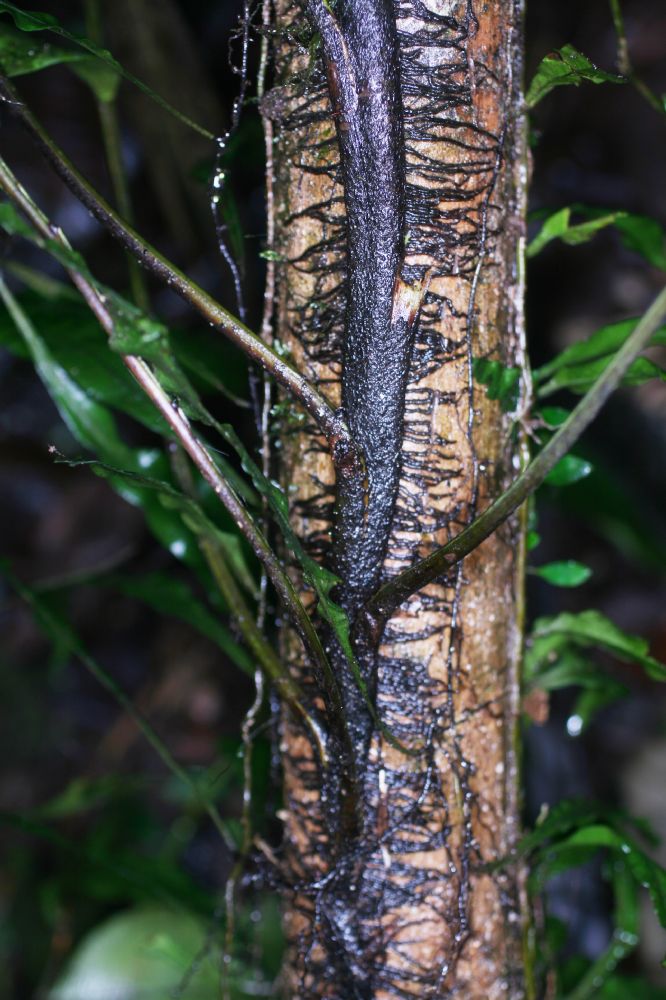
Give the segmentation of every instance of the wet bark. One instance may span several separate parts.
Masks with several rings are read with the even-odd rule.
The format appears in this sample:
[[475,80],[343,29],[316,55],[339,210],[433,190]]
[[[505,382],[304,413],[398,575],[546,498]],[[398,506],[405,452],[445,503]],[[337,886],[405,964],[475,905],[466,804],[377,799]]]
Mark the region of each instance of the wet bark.
[[[277,333],[297,365],[343,413],[366,458],[366,479],[349,483],[335,474],[324,442],[300,412],[283,410],[279,432],[281,475],[289,491],[293,521],[312,554],[342,579],[335,595],[353,620],[368,592],[460,531],[506,487],[523,460],[515,412],[507,413],[474,381],[473,359],[486,358],[524,369],[522,314],[522,254],[526,173],[521,100],[521,4],[455,0],[307,0],[276,0],[276,84],[262,104],[275,138],[272,184],[277,265]],[[285,778],[286,927],[289,947],[285,992],[289,998],[520,997],[526,995],[523,957],[526,917],[520,872],[509,867],[490,875],[483,867],[508,853],[519,834],[517,737],[522,616],[523,529],[514,518],[444,577],[406,601],[387,624],[378,647],[356,646],[361,671],[386,731],[378,728],[332,635],[327,639],[348,712],[349,744],[339,743],[329,719],[329,764],[318,761],[305,734],[285,716],[281,743]],[[317,711],[327,713],[315,676],[286,629],[284,650]]]

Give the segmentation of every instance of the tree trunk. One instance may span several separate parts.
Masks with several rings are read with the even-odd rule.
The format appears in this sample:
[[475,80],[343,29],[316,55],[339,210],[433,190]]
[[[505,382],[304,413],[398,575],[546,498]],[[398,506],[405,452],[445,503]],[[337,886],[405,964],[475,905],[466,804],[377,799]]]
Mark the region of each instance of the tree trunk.
[[[277,333],[298,366],[343,412],[366,456],[365,508],[368,525],[362,546],[347,545],[355,505],[336,478],[325,442],[299,412],[281,409],[281,477],[288,486],[293,521],[312,555],[342,577],[336,595],[352,619],[372,589],[452,537],[499,495],[523,463],[523,444],[513,425],[523,394],[510,415],[474,379],[473,359],[489,359],[524,371],[522,260],[526,166],[522,112],[522,4],[493,0],[335,0],[276,0],[276,83],[262,105],[274,134],[272,184],[277,270]],[[520,871],[510,866],[490,873],[483,867],[508,853],[519,835],[518,736],[523,595],[523,525],[514,518],[448,574],[406,601],[386,625],[378,651],[357,644],[360,668],[382,724],[374,720],[331,636],[329,642],[348,717],[352,755],[332,737],[332,762],[324,766],[293,719],[284,718],[286,928],[289,948],[284,990],[289,998],[520,997],[526,994],[523,951],[527,922]],[[386,286],[393,297],[388,332],[374,356],[360,358],[349,346],[365,298],[379,301]],[[383,492],[389,515],[376,504],[374,440],[381,449],[393,420],[398,479]],[[326,714],[325,701],[293,635],[285,633],[284,648],[316,708]],[[390,228],[381,214],[394,196],[401,239],[397,262],[376,248]],[[373,123],[387,106],[387,149],[377,147]],[[357,587],[354,568],[374,556],[379,560]],[[339,78],[352,66],[352,111]],[[391,398],[382,412],[383,368]],[[353,406],[370,409],[356,428]],[[364,98],[371,103],[365,126],[359,109]],[[354,376],[356,394],[340,383]]]

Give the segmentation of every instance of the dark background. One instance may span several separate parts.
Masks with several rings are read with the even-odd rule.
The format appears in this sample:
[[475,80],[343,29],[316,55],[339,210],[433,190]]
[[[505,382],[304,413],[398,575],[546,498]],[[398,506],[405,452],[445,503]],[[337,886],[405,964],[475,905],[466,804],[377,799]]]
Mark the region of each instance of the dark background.
[[[211,897],[223,887],[230,861],[210,825],[170,793],[163,766],[113,702],[77,664],[54,654],[23,605],[1,588],[0,702],[2,706],[0,808],[15,817],[30,816],[82,776],[119,775],[119,784],[97,803],[54,823],[75,854],[39,831],[0,827],[5,865],[0,881],[1,959],[0,996],[28,998],[49,983],[80,934],[127,901],[119,888],[98,891],[76,851],[158,857]],[[595,607],[624,629],[649,638],[653,655],[666,661],[666,518],[666,393],[663,385],[653,383],[617,394],[577,450],[592,459],[597,471],[580,485],[539,496],[541,545],[531,554],[535,565],[573,557],[593,567],[593,579],[575,591],[560,590],[529,577],[530,616]],[[129,573],[181,569],[149,536],[141,516],[88,471],[53,464],[47,445],[67,446],[67,433],[30,365],[0,351],[0,549],[20,577],[35,584],[106,567]],[[176,620],[166,619],[109,589],[90,585],[70,591],[68,609],[88,648],[142,707],[178,759],[189,767],[217,768],[228,777],[222,811],[238,814],[241,785],[237,772],[238,720],[252,698],[251,684],[207,640]],[[555,208],[576,202],[643,213],[666,223],[666,122],[632,88],[588,85],[557,90],[539,106],[532,119],[533,174],[531,208]],[[604,710],[581,738],[566,735],[574,692],[553,696],[549,721],[527,733],[526,818],[533,821],[541,805],[570,796],[599,797],[648,816],[666,837],[666,721],[664,692],[633,668],[608,662],[609,671],[630,688],[630,697]],[[205,182],[211,149],[124,83],[120,97],[124,151],[140,231],[232,309],[235,305],[229,274],[217,251]],[[229,67],[228,44],[241,5],[233,0],[104,4],[109,46],[120,61],[218,135],[227,129],[239,81]],[[531,355],[535,366],[599,325],[643,312],[663,280],[608,230],[580,248],[553,244],[529,265],[527,310]],[[63,228],[100,278],[118,288],[127,284],[123,255],[47,169],[9,117],[0,113],[0,148],[37,200]],[[21,93],[95,187],[110,194],[94,100],[85,85],[63,67],[18,80]],[[615,67],[615,36],[604,0],[557,3],[532,0],[527,19],[528,78],[546,52],[570,42],[608,71]],[[258,327],[264,247],[262,141],[255,109],[249,107],[236,134],[229,183],[243,223],[246,296],[250,326]],[[551,892],[551,910],[566,921],[579,951],[591,958],[605,945],[610,927],[609,901],[597,870],[585,868],[557,880]],[[666,92],[666,8],[661,0],[627,0],[624,6],[630,52],[636,70],[658,94]],[[154,286],[154,308],[174,326],[193,328],[198,321],[173,294]],[[654,979],[664,935],[654,927],[646,932],[638,963]],[[79,2],[38,4],[74,29],[84,30]],[[236,358],[230,377],[246,396],[244,364]],[[261,752],[265,775],[269,767],[267,743]],[[1,244],[0,253],[16,255],[17,247]]]

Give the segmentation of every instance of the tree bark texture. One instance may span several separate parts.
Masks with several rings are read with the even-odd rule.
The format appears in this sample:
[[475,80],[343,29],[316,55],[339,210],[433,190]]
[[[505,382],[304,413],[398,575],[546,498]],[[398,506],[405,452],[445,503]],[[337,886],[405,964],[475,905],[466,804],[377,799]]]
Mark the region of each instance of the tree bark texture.
[[[335,474],[325,443],[301,413],[283,403],[279,428],[281,475],[289,491],[292,520],[312,556],[336,572],[342,581],[335,595],[353,621],[372,589],[452,537],[501,493],[524,460],[514,421],[474,378],[473,359],[490,359],[525,370],[522,316],[526,167],[522,113],[522,3],[496,0],[275,0],[275,84],[261,106],[274,136],[271,185],[277,261],[277,334],[297,365],[342,411],[366,458],[366,481],[351,487]],[[523,529],[514,518],[444,577],[407,600],[385,626],[378,648],[357,644],[359,667],[384,728],[377,726],[331,634],[329,645],[348,717],[348,748],[331,736],[328,764],[321,763],[298,724],[285,715],[281,743],[285,775],[286,997],[385,1000],[402,997],[518,998],[525,995],[523,964],[526,917],[520,871],[510,867],[490,874],[484,867],[509,853],[519,834],[517,737],[522,620]],[[326,700],[293,635],[285,631],[284,652],[328,729]]]

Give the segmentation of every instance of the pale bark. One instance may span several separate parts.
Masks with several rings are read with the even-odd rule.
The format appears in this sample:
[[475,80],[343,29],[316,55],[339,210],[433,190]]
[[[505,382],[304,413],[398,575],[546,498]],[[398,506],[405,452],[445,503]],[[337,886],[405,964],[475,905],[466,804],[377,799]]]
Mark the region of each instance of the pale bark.
[[[377,708],[388,728],[417,754],[408,758],[375,732],[361,778],[366,823],[354,843],[340,841],[334,804],[321,802],[322,776],[305,737],[285,718],[283,734],[286,868],[294,886],[287,898],[286,926],[290,948],[285,992],[288,997],[376,998],[457,996],[468,999],[524,996],[523,952],[526,918],[519,873],[510,867],[488,875],[481,867],[507,854],[519,835],[518,749],[519,665],[521,651],[523,543],[521,524],[514,518],[443,579],[405,602],[385,629],[377,667]],[[472,378],[472,358],[489,358],[524,369],[522,259],[526,175],[521,99],[521,4],[403,0],[397,4],[407,156],[408,277],[430,283],[415,341],[405,409],[402,474],[384,573],[385,580],[457,533],[505,487],[522,463],[521,437],[511,430],[517,413],[506,414]],[[344,306],[344,201],[337,178],[335,130],[320,68],[293,36],[308,42],[307,21],[294,0],[278,0],[277,84],[263,106],[275,129],[275,211],[279,334],[300,368],[338,406]],[[328,559],[335,477],[324,443],[307,424],[282,422],[282,476],[289,486],[294,523],[317,559]],[[311,682],[293,639],[285,639],[295,671]]]

